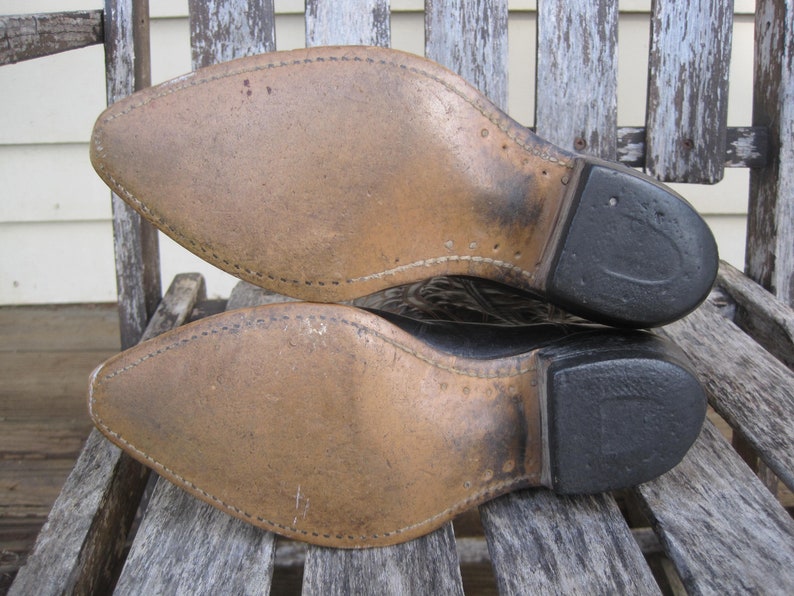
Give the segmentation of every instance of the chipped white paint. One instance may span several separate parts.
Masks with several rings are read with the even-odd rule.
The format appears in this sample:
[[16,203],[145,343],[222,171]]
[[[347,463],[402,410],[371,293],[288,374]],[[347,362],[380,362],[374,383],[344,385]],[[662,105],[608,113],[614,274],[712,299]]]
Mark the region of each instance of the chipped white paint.
[[390,47],[390,37],[389,2],[384,0],[335,1],[325,0],[306,0],[306,42],[308,47],[326,45],[364,45]]
[[426,56],[457,73],[476,87],[504,111],[507,107],[507,77],[508,55],[507,32],[508,6],[506,0],[427,0],[425,4],[425,50]]
[[618,10],[617,3],[610,0],[600,0],[596,2],[547,1],[539,3],[536,108],[536,131],[543,137],[567,150],[579,151],[606,159],[617,159],[617,38]]
[[685,2],[657,2],[653,3],[651,50],[648,95],[646,168],[649,173],[664,181],[694,182],[712,184],[722,180],[726,140],[729,66],[732,40],[733,0],[689,0]]

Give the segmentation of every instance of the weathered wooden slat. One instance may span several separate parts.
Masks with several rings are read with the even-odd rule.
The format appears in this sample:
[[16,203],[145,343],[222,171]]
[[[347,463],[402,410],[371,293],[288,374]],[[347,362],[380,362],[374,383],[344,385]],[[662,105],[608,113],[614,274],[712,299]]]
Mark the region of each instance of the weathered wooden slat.
[[459,74],[482,92],[504,111],[507,107],[507,80],[508,52],[507,29],[508,7],[507,0],[425,0],[425,55]]
[[759,456],[788,487],[794,488],[794,424],[794,373],[746,335],[739,327],[719,313],[716,306],[707,301],[697,310],[685,318],[663,328],[662,332],[686,351],[708,389],[711,405],[730,425],[740,431],[757,452]]
[[462,595],[463,591],[457,552],[451,523],[447,523],[433,533],[408,542],[389,547],[354,551],[328,548],[310,547],[307,552],[304,572],[303,595],[345,594],[372,595],[429,594]]
[[224,0],[214,1],[190,0],[189,4],[192,62],[194,69],[244,56],[276,50],[275,24],[273,0]]
[[770,142],[775,152],[775,159],[771,159],[765,167],[751,171],[746,258],[745,270],[749,276],[771,291],[783,302],[794,307],[794,166],[794,59],[794,0],[758,0],[756,8],[756,32],[753,125],[769,127]]
[[[724,167],[740,168],[765,168],[772,158],[770,153],[769,138],[769,130],[765,127],[728,127],[726,133],[726,146],[723,163]],[[644,167],[646,162],[646,127],[619,127],[617,134],[617,160],[630,167]]]
[[737,309],[734,322],[766,349],[794,370],[794,309],[776,299],[773,295],[751,280],[731,265],[723,262],[720,267],[717,283],[730,297],[735,302]]
[[[169,593],[200,594],[219,593],[269,594],[272,577],[275,549],[274,535],[230,516],[191,496],[162,478],[158,478],[155,489],[117,584],[116,594]],[[234,288],[227,304],[228,310],[271,302],[271,295],[241,281]]]
[[654,481],[639,486],[636,491],[666,551],[688,591],[697,594],[794,594],[794,521],[731,448],[708,420],[699,438],[681,463],[671,471]]
[[306,42],[308,47],[327,45],[364,45],[389,47],[391,42],[390,11],[388,0],[360,0],[356,2],[331,0],[306,0]]
[[480,510],[493,567],[500,593],[507,594],[555,593],[560,594],[659,594],[659,589],[637,543],[612,497],[608,495],[565,497],[556,495],[546,490],[529,490],[509,494],[481,506]]
[[103,14],[100,10],[40,14],[0,16],[0,66],[102,43],[103,39]]
[[273,534],[257,528],[199,501],[184,491],[160,477],[143,519],[114,592],[118,595],[157,594],[268,594],[270,590],[275,550]]
[[536,128],[539,135],[567,150],[578,151],[613,160],[617,157],[617,48],[618,8],[617,3],[607,0],[592,2],[571,2],[564,0],[538,2],[537,78],[536,89]]
[[[94,429],[54,505],[25,567],[21,569],[9,593],[22,596],[29,594],[104,593],[110,588],[123,552],[124,543],[148,477],[147,469],[121,452]],[[204,294],[204,280],[199,274],[177,276],[142,336],[148,339],[182,323],[189,315],[194,305]]]
[[715,183],[722,179],[726,139],[729,69],[732,35],[733,0],[691,0],[687,2],[659,1],[652,3],[650,65],[648,92],[646,170],[663,181]]
[[[122,348],[126,349],[139,341],[149,319],[160,301],[161,289],[158,236],[156,229],[147,223],[119,197],[112,192],[114,244]],[[150,71],[148,0],[106,0],[104,13],[107,99],[109,105],[139,89],[150,86]]]

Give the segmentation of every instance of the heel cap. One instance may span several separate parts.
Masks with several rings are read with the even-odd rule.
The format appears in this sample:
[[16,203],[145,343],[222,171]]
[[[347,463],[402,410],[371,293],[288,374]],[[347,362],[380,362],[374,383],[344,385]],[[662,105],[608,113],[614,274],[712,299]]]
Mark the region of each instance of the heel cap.
[[668,188],[627,168],[599,162],[586,164],[581,174],[576,193],[578,201],[546,288],[549,299],[573,312],[603,323],[631,327],[649,327],[671,322],[694,310],[708,295],[717,273],[718,255],[715,240],[706,223],[686,201]]
[[568,494],[601,492],[636,485],[659,476],[673,467],[681,460],[700,432],[705,415],[706,403],[704,391],[694,374],[678,358],[666,356],[654,344],[663,340],[649,338],[649,345],[627,346],[612,351],[589,348],[566,358],[555,358],[547,369],[546,380],[550,482],[555,491]]

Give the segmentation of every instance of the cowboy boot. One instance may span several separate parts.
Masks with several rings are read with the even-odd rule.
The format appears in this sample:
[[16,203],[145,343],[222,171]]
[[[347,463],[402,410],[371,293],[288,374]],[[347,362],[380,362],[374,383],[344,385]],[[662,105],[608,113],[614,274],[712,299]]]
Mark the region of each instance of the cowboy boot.
[[354,299],[382,289],[440,275],[475,276],[507,284],[540,297],[583,317],[613,325],[641,327],[663,324],[689,313],[705,298],[715,278],[718,260],[712,233],[692,207],[672,190],[629,168],[558,149],[508,117],[463,79],[429,60],[383,48],[337,47],[265,54],[208,67],[120,100],[99,117],[92,136],[91,157],[97,172],[115,192],[162,231],[205,260],[255,285],[303,300],[334,302]]
[[504,326],[419,321],[389,313],[375,313],[350,306],[293,302],[230,311],[192,323],[138,345],[108,360],[92,376],[89,404],[94,423],[113,442],[175,484],[223,511],[278,534],[317,544],[349,548],[394,544],[428,533],[461,512],[498,495],[523,487],[546,486],[560,493],[592,493],[634,485],[656,477],[677,464],[698,434],[705,414],[705,395],[681,350],[647,332],[564,325]]

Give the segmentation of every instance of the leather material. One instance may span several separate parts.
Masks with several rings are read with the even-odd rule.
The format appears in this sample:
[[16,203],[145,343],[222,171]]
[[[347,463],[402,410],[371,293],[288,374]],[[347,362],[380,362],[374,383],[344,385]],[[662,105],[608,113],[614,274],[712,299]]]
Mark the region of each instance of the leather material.
[[[552,300],[579,315],[610,324],[643,327],[670,321],[694,308],[706,295],[716,274],[716,246],[704,222],[678,195],[627,168],[564,152],[515,122],[457,75],[423,58],[384,48],[324,47],[254,56],[212,66],[122,99],[99,117],[92,136],[91,159],[98,173],[117,194],[169,236],[205,260],[253,284],[302,300],[338,302],[437,275],[465,275],[495,280]],[[661,269],[636,267],[625,247],[654,238],[643,254],[660,256]],[[572,221],[575,230],[609,229],[608,251],[597,247],[586,238],[565,239]],[[597,295],[581,294],[581,277],[589,272],[599,281]],[[588,177],[605,170],[613,174],[604,195],[601,185],[586,184]],[[573,218],[583,194],[598,188],[598,194],[583,202],[592,212]],[[609,201],[620,199],[621,209],[611,209]],[[631,198],[620,195],[623,187],[633,189]],[[654,200],[643,200],[646,189]]]
[[[498,350],[486,347],[487,358],[476,358],[475,339],[456,354],[454,324],[419,324],[424,340],[372,313],[352,307],[295,302],[230,311],[183,326],[111,358],[93,374],[88,407],[96,426],[112,441],[191,494],[247,522],[299,540],[345,548],[392,544],[425,534],[466,509],[516,488],[545,485],[564,492],[595,492],[645,481],[674,466],[697,435],[705,409],[703,393],[681,356],[651,334],[557,327],[524,328],[525,339],[482,329],[481,339],[503,337]],[[599,364],[600,391],[590,391],[586,382],[591,361]],[[646,464],[626,473],[625,458]],[[585,454],[597,473],[576,465]],[[630,404],[631,417],[619,415],[625,404]],[[567,439],[586,435],[585,445]],[[622,362],[631,362],[630,373],[622,371]],[[603,405],[610,416],[598,418]],[[622,437],[617,446],[609,437]]]

